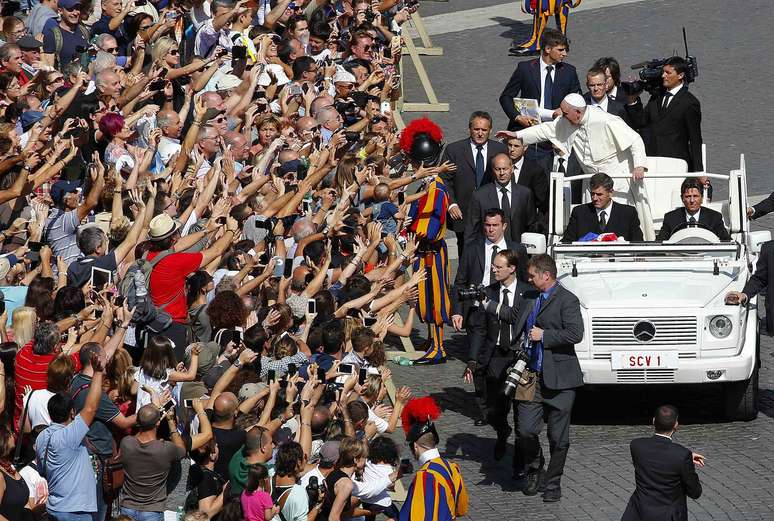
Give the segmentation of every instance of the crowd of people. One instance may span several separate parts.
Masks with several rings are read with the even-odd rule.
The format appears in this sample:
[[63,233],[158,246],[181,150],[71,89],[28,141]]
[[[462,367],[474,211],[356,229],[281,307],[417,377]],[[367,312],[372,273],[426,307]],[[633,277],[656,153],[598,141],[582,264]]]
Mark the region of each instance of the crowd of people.
[[[0,520],[159,520],[179,506],[166,500],[186,474],[184,519],[311,521],[315,519],[409,519],[392,504],[389,492],[407,467],[398,462],[407,457],[390,437],[413,393],[399,387],[390,403],[385,398],[392,377],[385,363],[385,335],[409,336],[425,289],[425,271],[413,269],[427,232],[417,207],[432,180],[455,167],[411,165],[410,148],[402,147],[391,111],[400,89],[401,28],[416,8],[416,1],[193,1],[44,0],[10,7],[0,26],[0,189],[2,384],[0,388]],[[419,431],[411,438],[414,457],[437,458],[436,438]],[[394,319],[407,306],[404,321]]]

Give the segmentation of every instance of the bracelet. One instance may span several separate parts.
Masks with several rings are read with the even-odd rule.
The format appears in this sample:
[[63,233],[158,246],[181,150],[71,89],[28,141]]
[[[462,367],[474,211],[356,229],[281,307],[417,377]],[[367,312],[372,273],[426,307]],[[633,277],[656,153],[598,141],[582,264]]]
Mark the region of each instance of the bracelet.
[[397,254],[395,253],[388,253],[388,256],[391,257],[397,257]]
[[352,423],[352,420],[348,419],[347,419],[342,420],[346,423]]
[[408,260],[409,258],[405,253],[401,253],[400,256],[401,256],[403,260]]

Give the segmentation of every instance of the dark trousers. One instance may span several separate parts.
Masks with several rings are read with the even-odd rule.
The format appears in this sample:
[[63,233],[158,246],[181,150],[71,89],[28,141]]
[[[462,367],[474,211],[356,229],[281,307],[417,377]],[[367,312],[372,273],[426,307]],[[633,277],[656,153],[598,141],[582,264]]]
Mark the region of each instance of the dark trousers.
[[518,409],[514,404],[513,400],[504,394],[503,387],[507,370],[513,363],[514,357],[513,351],[497,349],[488,364],[484,375],[485,399],[487,414],[486,418],[498,434],[507,430],[509,413],[513,410],[514,429],[517,434],[514,440],[514,448],[513,467],[514,473],[521,474],[524,470],[523,452],[520,448],[518,432],[519,432],[519,424]]
[[479,360],[479,355],[484,347],[486,318],[485,314],[481,308],[473,306],[467,313],[465,324],[466,337],[469,347],[469,359],[476,360],[478,364],[477,368],[474,372],[473,377],[477,409],[476,414],[476,418],[486,420],[487,416],[486,381],[486,367]]
[[[464,235],[464,231],[454,231],[457,240],[458,260],[463,258],[465,239]],[[467,216],[463,215],[463,219],[467,219]],[[481,231],[483,234],[483,230],[478,230]]]
[[518,425],[519,443],[522,453],[523,460],[527,466],[527,471],[535,471],[541,468],[544,462],[541,452],[539,437],[543,427],[543,419],[545,415],[546,420],[550,451],[550,459],[545,478],[546,490],[555,490],[560,488],[560,482],[570,444],[570,431],[571,411],[574,403],[575,395],[575,389],[553,390],[542,387],[542,379],[538,382],[534,402],[518,402]]

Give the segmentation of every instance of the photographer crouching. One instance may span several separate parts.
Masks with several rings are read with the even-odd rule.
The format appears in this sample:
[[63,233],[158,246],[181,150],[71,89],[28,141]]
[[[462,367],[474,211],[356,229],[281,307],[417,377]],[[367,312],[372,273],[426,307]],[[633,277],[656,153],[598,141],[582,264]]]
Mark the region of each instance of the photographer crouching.
[[[571,412],[575,398],[575,389],[583,385],[583,377],[573,346],[582,340],[584,331],[579,302],[575,295],[556,282],[557,268],[553,258],[543,254],[532,257],[528,263],[529,281],[537,291],[522,290],[515,281],[515,258],[503,252],[496,257],[496,277],[500,284],[487,287],[487,298],[483,302],[488,318],[488,343],[495,352],[502,354],[502,360],[493,355],[490,367],[504,382],[504,392],[499,399],[505,412],[502,416],[508,434],[507,413],[511,400],[517,400],[515,420],[517,431],[517,449],[526,468],[526,483],[522,490],[525,495],[534,495],[542,491],[543,502],[558,502],[561,497],[560,483],[570,443],[570,428]],[[544,464],[539,438],[546,417],[551,455],[547,470],[543,470]],[[521,349],[513,350],[511,344],[502,342],[503,335],[509,335],[509,339],[520,339]],[[501,346],[508,346],[510,353],[504,353]],[[503,272],[513,274],[509,276],[501,276]]]

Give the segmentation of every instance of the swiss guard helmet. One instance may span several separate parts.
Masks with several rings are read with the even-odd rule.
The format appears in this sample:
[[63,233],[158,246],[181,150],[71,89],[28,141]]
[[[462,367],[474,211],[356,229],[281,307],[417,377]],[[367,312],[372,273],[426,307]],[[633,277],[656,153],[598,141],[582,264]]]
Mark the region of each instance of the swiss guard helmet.
[[443,132],[439,126],[427,118],[421,118],[411,122],[404,129],[401,134],[400,141],[400,148],[413,162],[419,165],[433,166],[437,164],[440,158],[444,145],[443,136]]
[[401,416],[402,424],[408,442],[413,452],[415,442],[421,437],[428,433],[432,434],[435,444],[439,444],[439,437],[433,421],[439,417],[441,412],[438,406],[431,397],[411,399],[405,406]]

